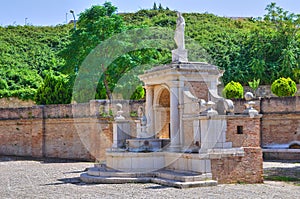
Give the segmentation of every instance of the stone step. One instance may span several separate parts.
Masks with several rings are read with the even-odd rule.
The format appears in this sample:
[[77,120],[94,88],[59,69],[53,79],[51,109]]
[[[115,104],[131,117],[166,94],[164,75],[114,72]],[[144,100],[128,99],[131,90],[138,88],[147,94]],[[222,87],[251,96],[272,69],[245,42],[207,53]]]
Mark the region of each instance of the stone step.
[[212,179],[212,175],[211,173],[207,173],[203,174],[194,172],[181,171],[169,170],[162,170],[156,173],[156,175],[157,177],[166,179],[178,181],[185,182],[192,182],[199,181],[210,180]]
[[217,186],[217,181],[211,180],[198,181],[190,182],[184,182],[167,179],[161,178],[154,178],[150,181],[153,183],[159,184],[161,185],[174,187],[179,188],[186,188],[199,187],[216,186]]
[[211,173],[207,173],[203,174],[195,172],[180,171],[170,170],[162,170],[154,172],[141,173],[135,172],[127,172],[113,171],[94,167],[89,169],[88,168],[87,174],[92,176],[113,177],[133,178],[150,177],[156,177],[185,182],[189,182],[205,180],[211,179],[212,177]]
[[113,171],[100,169],[95,167],[93,168],[88,169],[87,174],[93,176],[110,177],[130,178],[134,178],[149,177],[153,177],[157,174],[151,172],[147,173],[129,172]]
[[189,182],[184,182],[173,180],[163,178],[155,177],[154,178],[150,177],[140,177],[136,178],[120,177],[113,177],[93,176],[86,174],[88,173],[84,173],[80,175],[81,182],[82,181],[86,183],[105,184],[114,184],[135,183],[154,183],[166,186],[174,187],[179,188],[187,188],[198,187],[215,186],[217,185],[217,181],[212,180],[208,180]]
[[203,174],[195,172],[191,172],[174,170],[161,170],[154,172],[144,173],[124,172],[108,170],[103,168],[94,168],[89,169],[86,173],[81,174],[80,179],[84,182],[88,183],[111,184],[134,183],[155,183],[167,186],[170,186],[178,188],[201,187],[206,186],[216,186],[218,181],[211,180],[212,176],[211,173],[207,173]]
[[96,176],[92,176],[86,173],[84,173],[80,175],[81,182],[82,181],[86,183],[104,184],[116,184],[133,183],[151,183],[152,179],[153,178],[145,177],[132,178],[126,177],[112,177]]

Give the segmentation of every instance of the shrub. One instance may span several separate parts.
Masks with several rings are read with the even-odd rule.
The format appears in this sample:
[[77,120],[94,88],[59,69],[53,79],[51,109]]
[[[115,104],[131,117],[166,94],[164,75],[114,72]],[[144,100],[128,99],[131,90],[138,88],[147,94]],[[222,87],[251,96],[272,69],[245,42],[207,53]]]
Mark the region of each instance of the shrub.
[[47,105],[48,104],[68,104],[72,101],[71,100],[72,91],[69,85],[68,78],[68,77],[64,75],[60,75],[56,76],[51,72],[47,74],[42,85],[38,88],[35,96],[35,100],[37,104]]
[[223,92],[222,92],[224,97],[228,99],[237,98],[243,98],[243,96],[244,90],[242,85],[238,82],[237,82],[232,81],[228,83],[223,90]]
[[294,96],[297,91],[296,83],[290,78],[279,78],[272,83],[271,88],[272,93],[278,96],[278,97],[289,96]]

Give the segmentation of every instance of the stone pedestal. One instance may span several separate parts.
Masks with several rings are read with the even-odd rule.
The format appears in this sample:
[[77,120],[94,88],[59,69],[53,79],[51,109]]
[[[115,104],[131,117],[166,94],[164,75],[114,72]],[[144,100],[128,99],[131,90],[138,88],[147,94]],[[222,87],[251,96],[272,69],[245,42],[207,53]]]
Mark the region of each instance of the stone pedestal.
[[121,120],[119,121],[115,121],[113,124],[113,143],[112,148],[125,148],[126,146],[126,140],[131,138],[130,125],[129,121],[125,120]]
[[201,134],[201,147],[199,152],[202,153],[207,153],[208,150],[213,149],[222,149],[229,148],[233,147],[231,142],[226,142],[226,137],[227,123],[226,118],[221,118],[220,116],[216,116],[213,118],[208,119],[206,116],[202,118],[200,118]]
[[176,50],[172,50],[172,61],[173,63],[180,62],[188,62],[188,51],[185,49],[174,49]]

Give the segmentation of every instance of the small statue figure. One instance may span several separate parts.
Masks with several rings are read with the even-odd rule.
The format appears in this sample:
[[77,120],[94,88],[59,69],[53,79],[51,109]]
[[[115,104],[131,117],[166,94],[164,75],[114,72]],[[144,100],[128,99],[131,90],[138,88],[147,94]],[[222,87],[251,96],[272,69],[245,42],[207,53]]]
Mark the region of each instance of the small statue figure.
[[124,120],[125,119],[122,115],[123,111],[122,110],[122,104],[118,104],[120,103],[116,104],[117,112],[117,116],[116,114],[115,120]]
[[147,125],[147,119],[145,115],[144,109],[141,105],[138,109],[138,116],[141,122],[141,125],[142,127]]
[[137,137],[140,138],[146,138],[148,137],[147,130],[147,119],[145,115],[144,109],[141,105],[138,109],[138,115],[140,122],[140,133],[138,133]]
[[185,49],[185,43],[184,34],[185,24],[185,20],[180,12],[177,12],[177,17],[178,15],[176,28],[175,32],[174,39],[178,48],[177,49],[181,50]]

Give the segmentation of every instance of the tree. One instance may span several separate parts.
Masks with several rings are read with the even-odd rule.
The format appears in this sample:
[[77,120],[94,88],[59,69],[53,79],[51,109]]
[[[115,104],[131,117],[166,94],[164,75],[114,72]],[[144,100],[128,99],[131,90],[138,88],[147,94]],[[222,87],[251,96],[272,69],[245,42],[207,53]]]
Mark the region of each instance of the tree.
[[156,2],[154,2],[152,10],[153,9],[154,10],[158,10]]
[[159,10],[161,11],[164,10],[164,9],[161,4],[160,2],[158,9]]
[[68,76],[60,74],[61,75],[56,75],[52,72],[48,72],[41,86],[39,87],[35,96],[35,100],[37,104],[44,104],[42,105],[51,104],[69,104],[71,101],[71,92],[72,90],[69,84],[68,77]]
[[[121,16],[116,14],[117,8],[110,3],[106,2],[101,6],[93,6],[89,9],[80,14],[78,21],[78,26],[77,30],[72,33],[70,44],[62,51],[60,55],[65,59],[66,63],[62,68],[62,72],[67,73],[73,73],[78,71],[82,63],[93,49],[103,41],[109,38],[114,34],[122,32],[125,28]],[[106,90],[107,97],[111,100],[111,92],[109,88],[108,78],[108,74],[104,71],[103,83]]]
[[[113,92],[117,92],[116,89],[121,88],[130,89],[131,93],[140,92],[138,96],[143,97],[143,92],[140,88],[141,84],[137,76],[143,70],[135,71],[136,73],[131,75],[128,81],[123,81],[121,85],[120,82],[128,72],[137,66],[156,63],[166,57],[161,55],[166,53],[163,49],[157,50],[152,48],[156,47],[148,36],[150,35],[157,42],[158,39],[166,35],[165,31],[154,30],[153,32],[146,28],[142,30],[138,29],[127,30],[120,15],[115,14],[116,8],[109,3],[105,3],[104,6],[94,6],[79,15],[78,28],[72,35],[71,43],[62,53],[66,60],[65,66],[63,69],[64,72],[74,73],[74,68],[79,68],[79,72],[75,80],[73,96],[74,100],[78,102],[84,102],[95,98],[106,98],[111,100],[113,97]],[[122,93],[126,99],[131,98],[131,95]],[[91,85],[88,89],[82,88],[87,85]],[[87,94],[96,92],[95,96]],[[155,32],[157,32],[161,35],[155,35]],[[150,32],[148,35],[144,33]]]
[[73,31],[70,39],[71,41],[69,45],[63,50],[62,50],[60,54],[66,61],[64,65],[61,69],[62,72],[67,73],[73,73],[79,70],[81,64],[90,52],[98,45],[103,41],[115,34],[123,31],[125,27],[122,20],[121,16],[117,15],[116,12],[117,8],[107,1],[103,6],[93,6],[82,13],[81,12],[77,23],[78,27],[75,32]]

